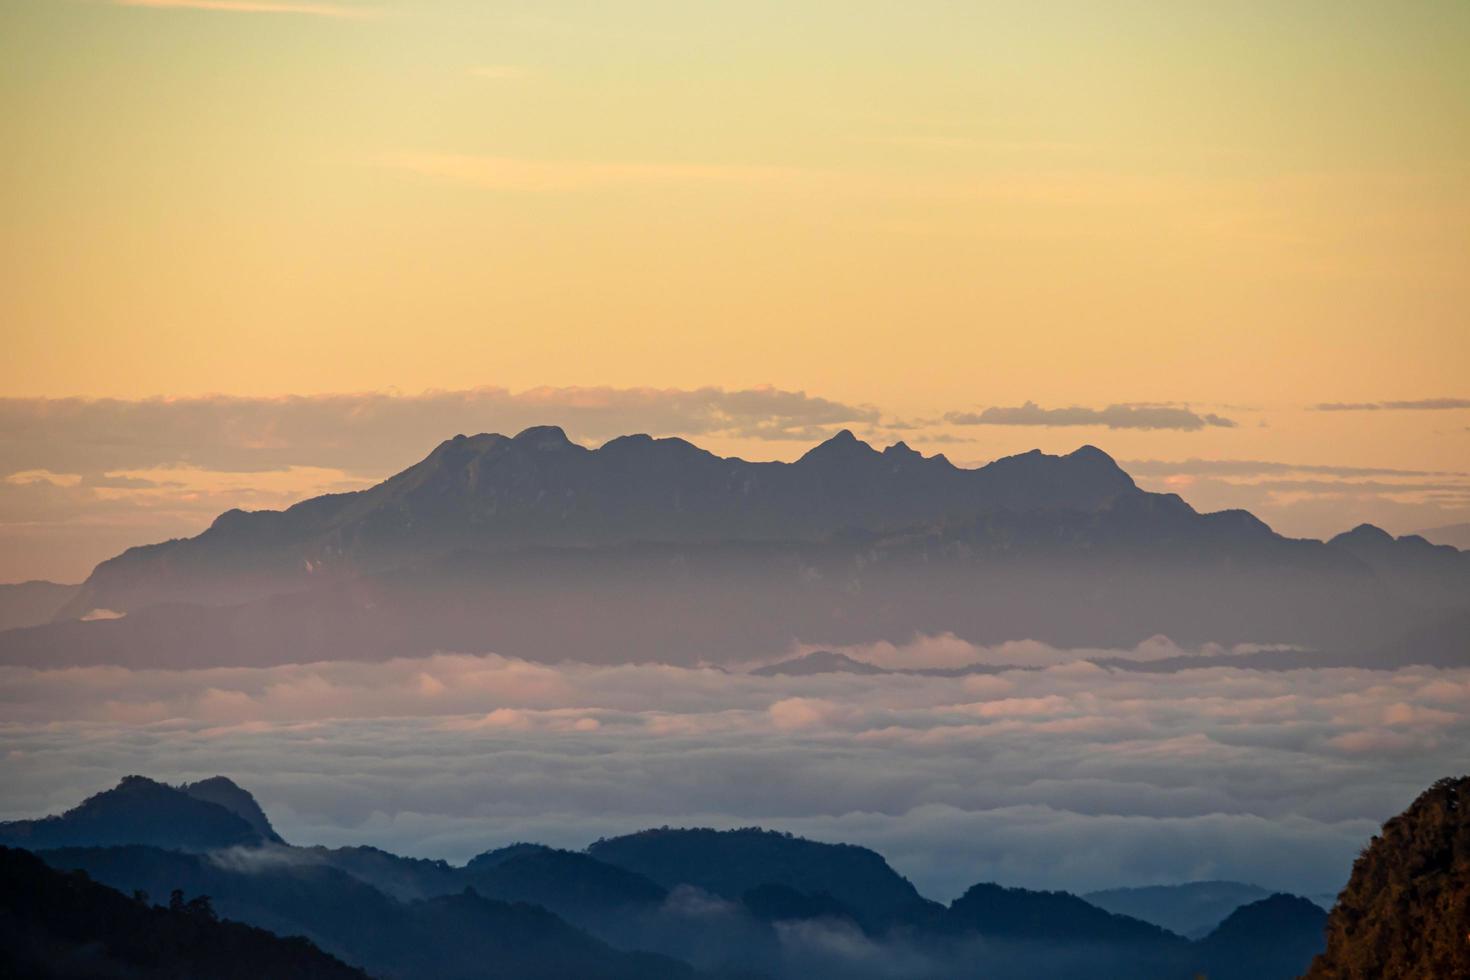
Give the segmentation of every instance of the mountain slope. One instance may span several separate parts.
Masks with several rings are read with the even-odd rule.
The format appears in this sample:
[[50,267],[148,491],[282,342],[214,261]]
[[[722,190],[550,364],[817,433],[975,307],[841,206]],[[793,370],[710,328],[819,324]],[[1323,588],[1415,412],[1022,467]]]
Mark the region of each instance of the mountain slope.
[[1326,949],[1312,964],[1306,980],[1406,980],[1431,977],[1470,977],[1470,841],[1470,777],[1440,780],[1414,801],[1405,812],[1389,820],[1356,861],[1350,879],[1329,916]]

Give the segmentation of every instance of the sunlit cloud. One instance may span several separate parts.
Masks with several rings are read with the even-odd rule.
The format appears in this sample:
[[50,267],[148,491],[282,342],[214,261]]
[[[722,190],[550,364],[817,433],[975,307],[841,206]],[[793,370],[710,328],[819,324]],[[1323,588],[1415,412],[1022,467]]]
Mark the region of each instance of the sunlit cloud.
[[1331,412],[1354,411],[1438,411],[1470,409],[1470,399],[1460,398],[1429,398],[1425,399],[1376,402],[1344,402],[1322,403],[1313,406],[1314,410]]
[[[1362,842],[1429,781],[1459,765],[1470,742],[1470,669],[1257,671],[1222,661],[1168,675],[1101,667],[1088,657],[1146,658],[1180,648],[1159,637],[1133,650],[1065,650],[1017,643],[1008,653],[1039,668],[959,678],[902,674],[762,677],[739,671],[662,665],[537,664],[503,657],[444,654],[379,662],[178,670],[0,668],[6,711],[0,730],[0,776],[7,788],[0,818],[54,812],[134,771],[177,782],[224,772],[257,793],[283,835],[297,843],[369,843],[406,853],[462,860],[495,844],[530,838],[578,848],[599,836],[665,824],[770,827],[876,847],[934,897],[948,898],[977,880],[1069,889],[1226,876],[1309,893],[1336,889]],[[947,663],[965,655],[957,640],[932,638],[900,647],[879,643],[840,648],[851,656]]]
[[1197,413],[1186,407],[1172,405],[1127,403],[1110,405],[1101,409],[1073,406],[1061,408],[1044,408],[1028,400],[1019,407],[991,407],[979,412],[950,412],[945,415],[945,421],[955,425],[1039,426],[1050,427],[1083,426],[1102,426],[1110,429],[1171,430],[1195,431],[1208,427],[1235,428],[1236,421],[1211,413]]

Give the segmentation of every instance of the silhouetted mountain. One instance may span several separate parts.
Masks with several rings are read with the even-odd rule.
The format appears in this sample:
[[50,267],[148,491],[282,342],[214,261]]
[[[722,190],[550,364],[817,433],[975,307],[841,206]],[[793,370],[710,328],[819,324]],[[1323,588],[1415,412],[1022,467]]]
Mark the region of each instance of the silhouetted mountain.
[[189,796],[221,806],[245,820],[266,842],[280,844],[285,843],[274,830],[262,809],[252,795],[224,776],[215,776],[206,779],[180,785],[179,790]]
[[517,435],[451,439],[419,464],[367,491],[311,499],[283,512],[229,513],[199,537],[135,549],[100,565],[61,619],[101,606],[127,611],[127,617],[91,622],[72,620],[0,632],[0,664],[172,666],[259,665],[330,659],[374,660],[447,649],[543,659],[704,661],[743,660],[802,641],[832,646],[947,632],[982,645],[1027,637],[1061,646],[1131,646],[1159,633],[1185,644],[1263,642],[1301,646],[1313,663],[1366,663],[1411,632],[1470,611],[1470,555],[1360,529],[1331,543],[1283,539],[1244,511],[1199,514],[1176,496],[1144,493],[1102,452],[1088,448],[1060,458],[1031,452],[968,471],[896,446],[881,453],[849,436],[833,438],[791,465],[718,458],[682,441],[626,437],[587,451],[545,427]]
[[1153,944],[1182,947],[1184,941],[1178,936],[1153,924],[1103,910],[1070,893],[1027,890],[984,883],[973,886],[951,904],[944,920],[946,929],[957,932],[969,932],[995,938],[1111,944]]
[[466,867],[464,877],[476,891],[488,897],[533,903],[573,918],[592,912],[602,913],[622,907],[656,905],[665,899],[667,890],[644,876],[587,855],[538,845],[518,845],[472,859]]
[[219,804],[140,776],[126,776],[115,788],[93,796],[60,816],[0,823],[0,843],[33,850],[77,845],[144,844],[171,849],[200,850],[262,844],[268,839],[245,818]]
[[1236,909],[1199,944],[1209,980],[1257,980],[1264,977],[1298,977],[1324,948],[1327,912],[1312,902],[1299,896],[1276,894]]
[[1081,896],[1086,901],[1107,911],[1146,921],[1188,938],[1200,938],[1212,931],[1239,907],[1269,897],[1272,893],[1255,885],[1226,881],[1202,881],[1183,884],[1111,889],[1087,893]]
[[780,885],[808,895],[826,894],[851,909],[865,928],[878,931],[927,903],[908,880],[897,874],[878,853],[855,845],[821,843],[781,833],[752,828],[728,831],[662,828],[595,842],[587,850],[596,859],[637,872],[669,889],[686,883],[733,901],[740,901],[751,890],[765,884]]
[[644,435],[620,437],[593,451],[573,444],[558,427],[542,425],[510,438],[496,434],[456,437],[441,444],[421,462],[368,490],[311,499],[282,512],[227,512],[198,537],[135,548],[98,566],[62,615],[78,616],[97,606],[126,612],[161,602],[234,603],[465,548],[496,551],[528,547],[595,547],[639,542],[814,541],[851,527],[879,531],[965,518],[986,510],[1066,509],[1090,512],[1140,490],[1107,455],[1089,446],[1063,458],[1028,452],[975,470],[958,469],[941,456],[925,458],[900,444],[880,453],[845,430],[793,463],[754,463],[716,456],[679,439],[654,439]]
[[89,978],[127,978],[169,980],[190,977],[248,980],[267,977],[283,980],[366,980],[366,976],[300,938],[283,939],[261,929],[218,919],[209,904],[197,900],[164,908],[94,882],[82,873],[63,874],[28,852],[0,847],[0,976],[38,980]]
[[852,658],[844,654],[830,651],[815,651],[805,655],[754,669],[750,673],[756,676],[809,676],[828,673],[850,673],[868,675],[886,674],[891,672],[881,667]]
[[80,585],[66,585],[44,581],[30,581],[16,584],[0,584],[0,631],[41,625],[52,620],[81,590]]
[[[39,855],[56,869],[81,870],[111,888],[192,899],[206,894],[219,916],[285,935],[300,935],[342,960],[384,977],[689,977],[692,963],[708,976],[804,980],[892,978],[1015,980],[1037,976],[1060,980],[1179,980],[1204,970],[1214,979],[1289,980],[1321,945],[1322,912],[1300,899],[1280,895],[1239,908],[1207,939],[1193,943],[1147,922],[1108,912],[1070,894],[978,884],[948,907],[924,899],[878,855],[861,847],[820,843],[756,829],[730,831],[661,829],[597,842],[584,855],[524,842],[481,854],[460,869],[443,862],[404,858],[372,848],[297,848],[263,840],[197,853],[139,845],[47,849]],[[166,830],[179,798],[239,821],[236,814],[160,784],[132,777],[104,796],[111,814],[104,833],[150,839]],[[235,784],[219,778],[204,783],[239,805],[251,798]]]
[[1409,980],[1413,978],[1470,977],[1470,825],[1470,777],[1440,780],[1413,802],[1405,812],[1389,820],[1356,861],[1350,879],[1328,919],[1326,950],[1312,964],[1306,980]]

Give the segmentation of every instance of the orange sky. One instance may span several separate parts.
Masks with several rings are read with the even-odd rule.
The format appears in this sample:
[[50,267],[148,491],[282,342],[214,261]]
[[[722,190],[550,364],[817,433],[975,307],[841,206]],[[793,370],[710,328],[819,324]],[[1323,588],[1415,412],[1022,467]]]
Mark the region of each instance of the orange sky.
[[[0,321],[6,334],[0,393],[13,398],[265,395],[589,386],[744,390],[766,385],[875,409],[892,437],[969,462],[1037,446],[1058,452],[1092,441],[1124,460],[1235,459],[1447,473],[1470,472],[1470,408],[1409,406],[1470,399],[1470,7],[1460,2],[1014,3],[763,2],[212,2],[208,0],[0,0]],[[943,418],[1030,403],[1042,410],[1167,403],[1237,424],[1166,429],[951,424]],[[1470,519],[1466,492],[1437,486],[1407,495],[1361,494],[1307,517],[1276,514],[1288,531],[1317,534],[1360,515],[1403,530]],[[48,522],[110,521],[78,500],[67,518],[5,496],[34,466],[6,448],[33,436],[24,411],[0,436],[0,539],[24,527],[26,555],[44,553]],[[712,430],[698,440],[720,451],[790,459],[811,439],[756,440]],[[209,479],[264,502],[319,488],[285,469],[253,489],[228,476]],[[1233,501],[1185,473],[1159,474],[1205,506]],[[1318,403],[1402,403],[1405,407],[1325,413]],[[102,544],[45,573],[77,574]],[[1283,491],[1245,501],[1266,509],[1288,500]]]

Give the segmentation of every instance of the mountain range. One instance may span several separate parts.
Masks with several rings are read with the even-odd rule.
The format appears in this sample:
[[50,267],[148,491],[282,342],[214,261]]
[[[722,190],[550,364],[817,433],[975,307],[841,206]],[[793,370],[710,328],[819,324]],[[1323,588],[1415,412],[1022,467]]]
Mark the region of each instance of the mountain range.
[[[183,928],[170,917],[192,912],[200,930],[234,928],[237,922],[283,936],[299,936],[293,956],[333,956],[376,977],[624,977],[824,978],[932,977],[1185,978],[1194,976],[1294,978],[1321,947],[1326,914],[1304,900],[1280,895],[1235,907],[1209,934],[1194,943],[1153,923],[1110,912],[1073,895],[977,884],[948,906],[923,897],[876,852],[852,845],[823,843],[754,828],[731,831],[662,828],[596,842],[582,853],[523,843],[484,852],[464,865],[400,857],[372,848],[293,847],[282,842],[250,794],[222,777],[176,787],[133,776],[56,818],[0,824],[0,845],[25,846],[64,876],[47,876],[13,851],[0,851],[0,862],[24,868],[23,883],[46,878],[45,887],[81,889],[90,907],[119,909],[94,932],[114,921],[146,922],[152,930]],[[27,907],[14,880],[0,882],[0,933],[56,936],[25,955],[40,961],[86,945],[78,910]],[[137,952],[110,933],[88,947],[125,960]],[[168,910],[145,897],[172,895]]]
[[[947,632],[979,644],[1029,638],[1061,646],[1130,646],[1159,633],[1182,643],[1258,643],[1299,647],[1313,663],[1470,662],[1470,553],[1364,525],[1326,542],[1283,538],[1244,510],[1200,514],[1176,495],[1145,492],[1104,452],[1089,446],[1062,457],[1030,452],[969,470],[898,444],[879,451],[843,431],[790,464],[717,457],[682,440],[629,435],[588,450],[548,425],[518,435],[455,436],[402,472],[367,490],[312,498],[283,511],[227,512],[196,537],[133,548],[99,565],[85,583],[69,592],[0,601],[20,609],[0,636],[0,664],[50,665],[102,663],[142,666],[254,665],[327,659],[371,660],[441,650],[497,653],[541,660],[716,662],[779,653],[796,641],[835,645]],[[33,622],[45,603],[55,603],[49,623]]]

